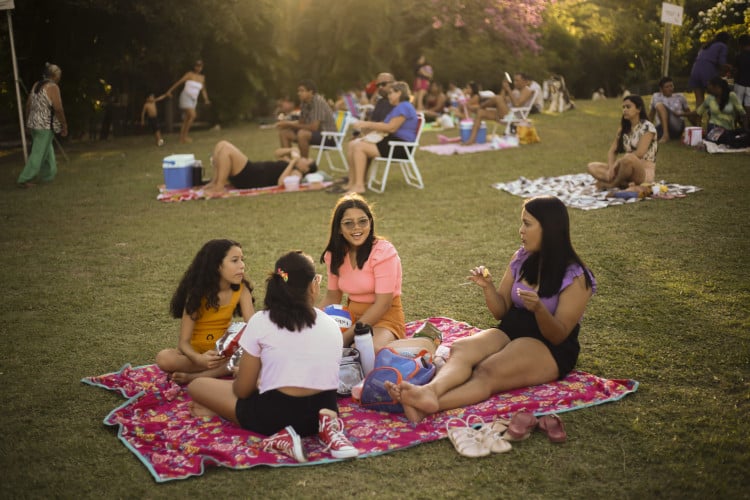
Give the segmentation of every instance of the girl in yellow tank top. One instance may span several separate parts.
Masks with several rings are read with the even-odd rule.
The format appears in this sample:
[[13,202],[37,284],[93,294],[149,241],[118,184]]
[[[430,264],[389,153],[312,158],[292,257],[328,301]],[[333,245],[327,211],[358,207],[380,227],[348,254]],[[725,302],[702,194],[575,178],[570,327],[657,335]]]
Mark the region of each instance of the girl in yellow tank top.
[[244,275],[245,267],[241,245],[231,240],[219,239],[207,242],[196,255],[179,284],[170,302],[170,312],[173,317],[181,319],[178,348],[161,350],[156,357],[156,362],[161,369],[169,373],[175,382],[184,384],[199,376],[218,377],[228,375],[227,360],[215,350],[216,341],[221,337],[229,326],[233,315],[240,314],[245,322],[254,314],[252,286]]

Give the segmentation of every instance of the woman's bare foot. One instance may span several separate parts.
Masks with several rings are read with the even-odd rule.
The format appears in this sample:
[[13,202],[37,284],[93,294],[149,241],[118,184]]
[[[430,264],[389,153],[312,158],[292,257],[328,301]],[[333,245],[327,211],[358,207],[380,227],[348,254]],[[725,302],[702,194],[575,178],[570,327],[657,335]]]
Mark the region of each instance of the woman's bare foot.
[[197,417],[211,417],[219,415],[208,408],[194,401],[189,401],[189,409],[192,416]]
[[399,386],[389,381],[385,381],[384,386],[390,397],[395,401],[401,401],[401,392]]
[[173,372],[171,376],[172,381],[178,384],[183,385],[187,384],[200,375],[199,373],[181,372]]
[[437,396],[432,389],[426,386],[417,386],[403,381],[399,386],[400,390],[400,401],[404,409],[405,415],[411,422],[415,423],[419,422],[429,415],[439,411],[439,405]]

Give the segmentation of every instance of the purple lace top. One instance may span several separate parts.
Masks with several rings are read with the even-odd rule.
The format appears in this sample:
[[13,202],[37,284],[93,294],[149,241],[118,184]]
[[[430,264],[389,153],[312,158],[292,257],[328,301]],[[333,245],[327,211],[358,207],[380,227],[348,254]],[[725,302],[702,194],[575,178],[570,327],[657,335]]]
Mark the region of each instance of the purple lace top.
[[[514,306],[520,308],[524,308],[522,300],[518,294],[517,289],[528,290],[534,291],[534,288],[521,281],[520,274],[522,264],[526,261],[530,254],[522,246],[514,255],[510,263],[510,268],[514,278],[514,282],[511,291],[511,296]],[[568,265],[559,290],[555,295],[548,297],[540,297],[541,301],[551,314],[554,315],[559,301],[560,293],[571,284],[576,277],[583,275],[585,269],[577,263]],[[596,282],[592,274],[591,276],[593,293],[596,293]]]

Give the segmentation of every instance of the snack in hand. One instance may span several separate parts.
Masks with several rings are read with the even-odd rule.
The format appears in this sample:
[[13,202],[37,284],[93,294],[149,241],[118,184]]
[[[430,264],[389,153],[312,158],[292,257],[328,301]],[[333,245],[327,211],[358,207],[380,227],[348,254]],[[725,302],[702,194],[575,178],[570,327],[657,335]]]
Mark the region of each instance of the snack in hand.
[[488,277],[490,273],[488,268],[484,267],[486,268],[483,268],[482,275],[485,279],[486,278]]

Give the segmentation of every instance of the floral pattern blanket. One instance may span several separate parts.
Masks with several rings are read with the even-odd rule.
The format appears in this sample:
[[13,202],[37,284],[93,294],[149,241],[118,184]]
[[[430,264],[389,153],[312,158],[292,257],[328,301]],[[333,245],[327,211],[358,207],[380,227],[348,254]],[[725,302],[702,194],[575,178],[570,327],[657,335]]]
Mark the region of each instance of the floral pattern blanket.
[[[220,466],[235,469],[245,469],[260,465],[275,466],[312,465],[337,461],[329,455],[315,437],[304,438],[303,442],[309,461],[301,465],[286,456],[263,451],[261,444],[263,436],[242,429],[219,417],[192,417],[187,406],[190,399],[184,387],[175,384],[155,365],[133,367],[128,363],[116,372],[81,379],[83,383],[118,392],[128,400],[105,417],[103,424],[117,428],[119,438],[144,464],[157,482],[164,482],[203,474],[207,466]],[[617,400],[637,390],[638,382],[633,380],[604,379],[581,371],[574,371],[561,381],[498,394],[483,403],[432,415],[418,424],[412,424],[401,414],[392,414],[364,409],[350,398],[339,399],[339,409],[348,437],[360,452],[359,458],[370,457],[446,437],[446,423],[453,417],[479,416],[488,422],[499,416],[507,417],[523,409],[538,415],[570,411]],[[443,317],[407,323],[407,332],[411,334],[426,321],[433,323],[443,334],[443,346],[450,346],[456,339],[470,335],[480,330],[468,324]]]
[[333,184],[333,181],[323,181],[319,187],[314,188],[306,183],[300,184],[299,189],[295,191],[288,191],[282,186],[273,186],[249,189],[231,189],[220,195],[209,196],[204,193],[203,189],[198,187],[192,188],[167,190],[164,185],[158,186],[160,192],[157,196],[157,200],[163,202],[173,202],[220,198],[225,198],[254,196],[266,194],[274,194],[296,192],[304,192],[321,190]]

